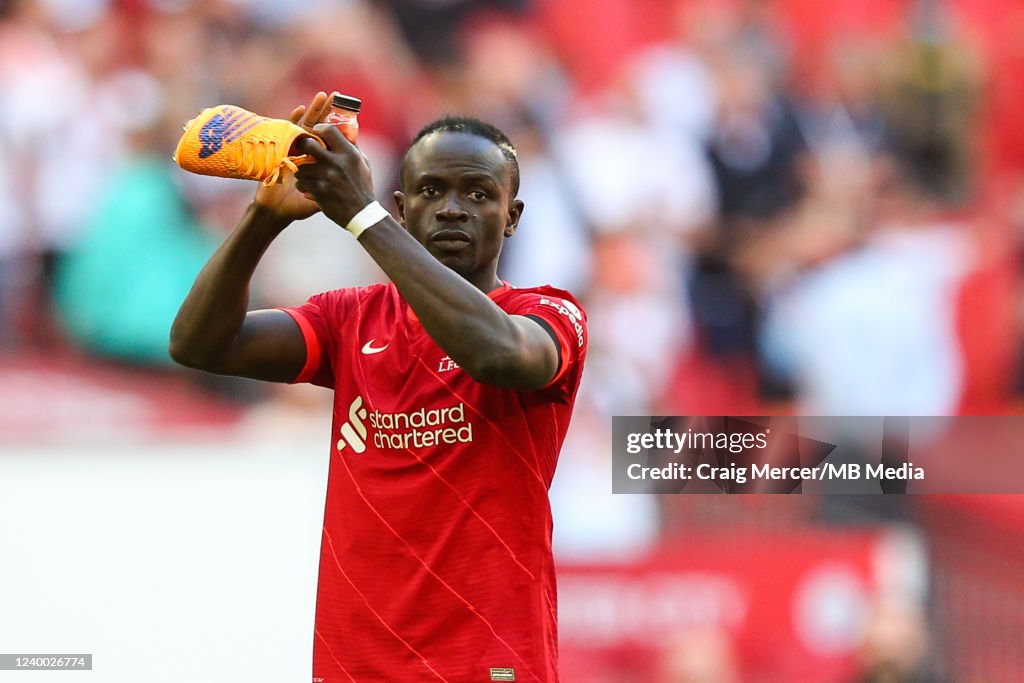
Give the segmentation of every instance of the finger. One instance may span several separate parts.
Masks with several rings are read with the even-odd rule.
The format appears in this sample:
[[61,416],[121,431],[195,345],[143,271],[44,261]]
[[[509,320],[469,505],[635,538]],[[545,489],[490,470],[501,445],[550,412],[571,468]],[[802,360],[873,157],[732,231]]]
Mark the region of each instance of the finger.
[[323,116],[328,99],[327,94],[323,91],[318,91],[314,96],[306,110],[301,123],[302,126],[308,129],[320,121]]
[[309,137],[304,137],[295,143],[294,148],[298,153],[308,155],[312,157],[317,161],[323,161],[329,158],[329,151],[322,145],[314,139]]
[[305,105],[300,105],[292,110],[287,119],[293,123],[298,124],[301,119],[306,109]]
[[307,175],[302,175],[296,174],[296,178],[295,189],[306,197],[315,201],[315,196],[317,192],[323,189],[324,183],[321,179]]
[[307,163],[300,166],[294,174],[297,181],[302,180],[308,183],[313,180],[325,180],[327,176],[327,164],[313,163]]
[[337,126],[329,124],[319,124],[313,127],[312,132],[320,137],[327,144],[327,149],[339,152],[344,151],[353,152],[358,150],[341,132]]
[[325,93],[322,103],[319,107],[319,111],[316,114],[313,124],[322,122],[326,117],[332,106],[333,94],[329,95]]

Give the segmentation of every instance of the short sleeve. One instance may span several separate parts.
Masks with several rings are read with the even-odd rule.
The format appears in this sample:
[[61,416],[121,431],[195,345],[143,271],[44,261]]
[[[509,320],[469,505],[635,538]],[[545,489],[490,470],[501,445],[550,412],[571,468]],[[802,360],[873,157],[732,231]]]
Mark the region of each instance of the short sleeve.
[[329,388],[334,388],[334,375],[331,359],[335,344],[334,331],[338,327],[332,322],[336,315],[337,303],[330,297],[330,293],[314,295],[300,306],[280,309],[293,318],[302,333],[306,348],[306,361],[301,371],[291,383],[309,383]]
[[587,348],[588,339],[586,314],[575,299],[567,292],[552,289],[551,294],[533,291],[518,293],[512,299],[505,310],[511,314],[535,317],[544,321],[553,331],[559,342],[560,367],[557,374],[545,388],[550,388],[560,383],[571,381],[578,382]]

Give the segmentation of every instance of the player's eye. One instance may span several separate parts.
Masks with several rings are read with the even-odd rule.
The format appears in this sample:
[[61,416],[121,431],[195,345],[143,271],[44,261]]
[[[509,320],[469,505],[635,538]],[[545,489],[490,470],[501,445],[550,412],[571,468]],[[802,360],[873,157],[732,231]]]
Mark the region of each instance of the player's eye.
[[474,190],[469,193],[470,198],[475,201],[483,201],[488,198],[485,192],[478,190]]
[[424,186],[420,191],[421,194],[427,197],[436,197],[439,193],[436,187],[430,186]]

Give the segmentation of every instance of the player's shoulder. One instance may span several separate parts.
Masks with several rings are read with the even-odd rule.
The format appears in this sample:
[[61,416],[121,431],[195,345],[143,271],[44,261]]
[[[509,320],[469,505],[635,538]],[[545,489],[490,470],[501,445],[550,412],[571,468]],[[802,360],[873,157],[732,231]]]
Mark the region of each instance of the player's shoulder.
[[367,285],[335,289],[319,293],[312,297],[326,303],[337,304],[345,304],[357,302],[366,303],[376,303],[397,296],[397,291],[393,284],[388,282]]
[[311,296],[301,310],[312,312],[333,325],[348,325],[353,315],[361,320],[370,319],[379,320],[397,316],[401,305],[394,287],[389,283],[379,283],[370,285],[328,290]]
[[541,306],[548,306],[563,313],[567,313],[582,320],[586,320],[586,312],[576,297],[569,291],[546,284],[532,287],[517,287],[509,285],[497,303],[501,304],[506,302],[510,306],[516,306],[524,304],[533,304]]

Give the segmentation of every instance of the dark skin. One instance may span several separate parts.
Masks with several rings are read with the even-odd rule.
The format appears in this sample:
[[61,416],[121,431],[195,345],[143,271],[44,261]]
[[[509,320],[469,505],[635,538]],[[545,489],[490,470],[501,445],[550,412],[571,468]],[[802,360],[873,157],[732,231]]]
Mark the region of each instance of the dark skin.
[[[498,386],[529,390],[544,387],[558,372],[558,349],[550,334],[534,319],[505,313],[485,294],[501,286],[496,274],[502,243],[515,232],[524,203],[513,196],[510,167],[498,147],[489,140],[467,133],[442,132],[426,136],[409,151],[402,169],[401,191],[395,193],[399,221],[387,218],[362,233],[358,241],[390,278],[436,343],[475,380]],[[261,187],[240,222],[206,264],[179,310],[171,331],[170,354],[178,363],[211,372],[281,382],[293,381],[306,361],[305,343],[297,325],[287,313],[275,310],[247,311],[249,282],[258,262],[273,239],[292,222],[321,210],[342,227],[373,199],[371,172],[362,154],[334,126],[314,124],[326,114],[329,98],[321,91],[308,106],[295,108],[290,119],[322,137],[326,149],[310,138],[299,142],[296,151],[311,155],[317,163],[301,166],[298,173],[271,187]]]

